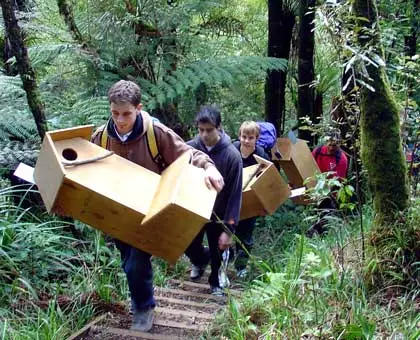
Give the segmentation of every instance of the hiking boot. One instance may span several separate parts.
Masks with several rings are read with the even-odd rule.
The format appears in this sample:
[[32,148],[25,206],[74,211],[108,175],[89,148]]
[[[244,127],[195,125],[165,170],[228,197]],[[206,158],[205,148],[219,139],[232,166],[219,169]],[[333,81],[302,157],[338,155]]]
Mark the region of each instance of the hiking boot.
[[222,288],[218,286],[211,286],[211,295],[215,296],[219,296],[221,297],[225,296],[225,294]]
[[150,308],[142,311],[136,311],[134,314],[132,325],[130,329],[134,331],[149,332],[151,329],[153,325],[154,317],[154,308]]
[[208,263],[206,264],[201,266],[197,266],[193,264],[191,268],[190,276],[191,280],[198,280],[201,278],[207,267]]

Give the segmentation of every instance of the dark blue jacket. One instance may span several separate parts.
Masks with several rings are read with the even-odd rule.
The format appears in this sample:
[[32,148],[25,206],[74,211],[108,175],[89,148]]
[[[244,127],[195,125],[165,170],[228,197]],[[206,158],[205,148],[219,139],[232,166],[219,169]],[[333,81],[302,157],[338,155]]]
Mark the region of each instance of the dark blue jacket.
[[[269,160],[269,157],[262,147],[256,145],[254,152],[250,154],[247,158],[242,158],[243,166],[244,168],[257,164],[257,162],[253,156],[254,154],[263,158],[267,160]],[[233,142],[233,144],[237,149],[240,153],[240,141],[237,141]]]
[[[209,152],[205,145],[198,136],[188,142],[189,145],[207,154],[213,161],[224,179],[225,185],[221,192],[217,196],[213,211],[234,233],[234,225],[229,226],[228,221],[233,219],[236,226],[238,224],[240,212],[242,195],[242,161],[240,153],[238,151],[233,145],[229,136],[222,130],[220,133],[221,138]],[[212,220],[217,221],[216,217],[212,215]]]

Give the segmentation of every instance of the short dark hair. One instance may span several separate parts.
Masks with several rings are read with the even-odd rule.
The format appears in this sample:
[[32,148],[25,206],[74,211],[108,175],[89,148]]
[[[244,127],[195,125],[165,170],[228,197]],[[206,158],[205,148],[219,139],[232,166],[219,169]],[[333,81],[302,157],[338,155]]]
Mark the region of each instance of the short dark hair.
[[120,80],[111,87],[108,92],[108,98],[110,103],[129,103],[137,107],[141,102],[141,91],[139,86],[135,83],[131,81]]
[[197,126],[200,123],[208,123],[213,125],[217,128],[219,128],[221,124],[221,113],[219,108],[215,105],[204,105],[200,107],[200,109],[196,115],[195,122]]

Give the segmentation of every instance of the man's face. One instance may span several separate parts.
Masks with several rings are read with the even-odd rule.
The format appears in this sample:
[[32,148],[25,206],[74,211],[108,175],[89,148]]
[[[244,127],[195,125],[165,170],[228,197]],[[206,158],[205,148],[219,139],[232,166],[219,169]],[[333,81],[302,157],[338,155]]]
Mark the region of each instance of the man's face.
[[255,133],[251,133],[241,132],[240,138],[240,142],[243,147],[251,149],[255,149],[255,148],[257,137]]
[[142,105],[140,104],[136,107],[130,103],[126,102],[122,103],[115,103],[111,102],[110,107],[113,121],[119,134],[123,135],[128,133],[128,132],[132,131],[138,112],[140,112]]
[[197,127],[198,127],[199,134],[200,138],[205,145],[209,147],[214,145],[218,142],[219,138],[219,129],[217,128],[213,125],[209,123],[198,123]]

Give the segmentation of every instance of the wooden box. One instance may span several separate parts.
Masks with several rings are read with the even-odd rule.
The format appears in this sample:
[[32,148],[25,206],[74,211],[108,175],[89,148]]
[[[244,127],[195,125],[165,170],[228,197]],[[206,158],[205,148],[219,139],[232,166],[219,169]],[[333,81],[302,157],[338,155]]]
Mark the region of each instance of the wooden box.
[[290,189],[280,175],[274,164],[260,157],[254,155],[258,163],[258,164],[244,168],[243,171],[243,190],[242,203],[240,217],[241,220],[257,216],[261,216],[274,213],[278,208],[290,195]]
[[[272,150],[273,162],[277,163],[285,172],[290,185],[293,189],[304,186],[308,188],[316,186],[316,181],[313,179],[304,184],[304,181],[308,178],[314,178],[316,173],[320,172],[319,168],[307,144],[307,142],[301,139],[297,139],[297,141],[294,145],[289,138],[278,138],[276,146]],[[309,204],[310,202],[305,194],[304,196],[298,196],[291,199],[298,204]]]
[[63,162],[84,160],[99,157],[110,152],[89,141],[94,126],[85,126],[76,128],[48,132],[44,139],[34,172],[34,178],[49,213],[50,212],[73,217],[133,246],[173,263],[180,257],[192,240],[210,218],[216,196],[216,192],[207,188],[204,181],[204,170],[195,167],[190,164],[191,153],[187,152],[179,158],[165,170],[161,176],[115,154],[100,160],[80,165],[63,165]]

